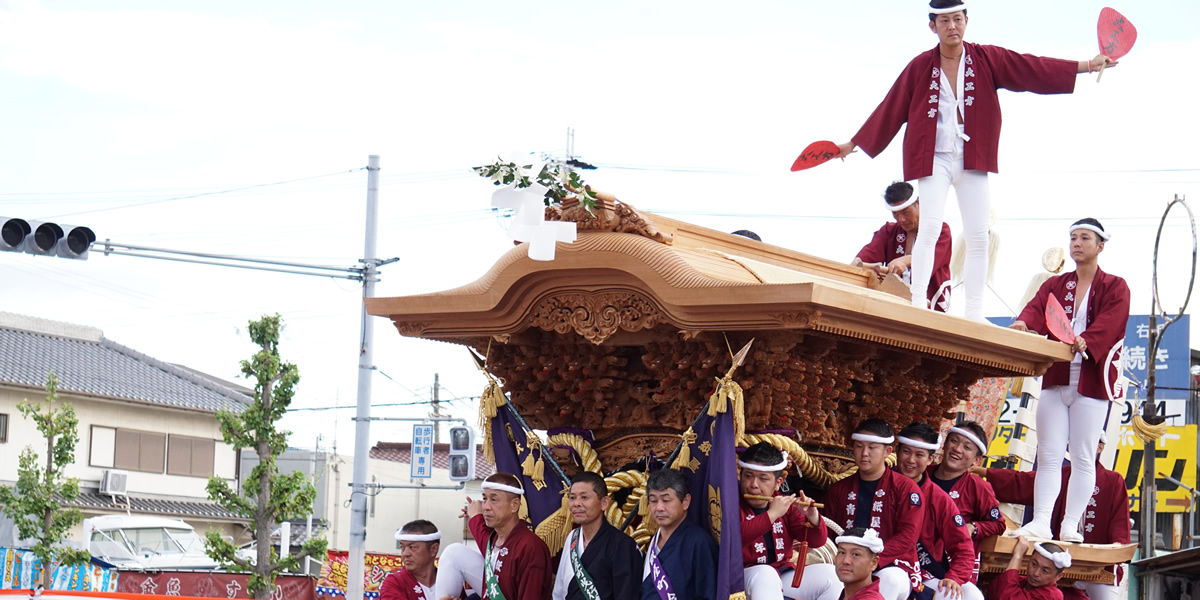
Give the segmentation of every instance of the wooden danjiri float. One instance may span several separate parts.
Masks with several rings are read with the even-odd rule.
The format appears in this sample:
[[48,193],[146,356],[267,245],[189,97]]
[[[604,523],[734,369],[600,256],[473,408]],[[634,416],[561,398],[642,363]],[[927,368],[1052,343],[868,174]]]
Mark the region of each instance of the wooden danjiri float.
[[[569,200],[545,208],[547,221],[575,222],[578,236],[574,243],[557,243],[553,261],[531,261],[525,242],[502,255],[485,275],[468,285],[436,293],[367,300],[368,314],[390,318],[401,335],[465,345],[486,358],[486,368],[531,429],[548,431],[548,437],[528,442],[558,449],[553,454],[568,477],[581,468],[605,474],[616,501],[607,517],[645,545],[650,533],[635,520],[647,458],[670,456],[730,365],[731,352],[754,340],[752,350],[734,376],[744,390],[745,445],[766,439],[787,450],[810,483],[822,488],[855,471],[846,443],[851,429],[863,417],[881,417],[898,428],[917,419],[936,424],[951,416],[980,379],[1041,375],[1053,362],[1072,358],[1065,344],[910,306],[899,280],[880,283],[874,272],[640,211],[599,192],[592,212]],[[1076,557],[1078,567],[1114,562]]]

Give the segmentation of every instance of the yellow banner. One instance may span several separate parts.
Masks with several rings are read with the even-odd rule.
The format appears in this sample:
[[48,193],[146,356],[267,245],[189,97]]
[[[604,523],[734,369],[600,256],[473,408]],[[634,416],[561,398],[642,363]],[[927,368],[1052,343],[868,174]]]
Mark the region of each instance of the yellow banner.
[[[1195,490],[1197,481],[1197,425],[1169,426],[1165,435],[1157,441],[1155,455],[1155,469],[1157,473],[1168,475]],[[1113,470],[1124,476],[1128,491],[1131,511],[1140,511],[1141,484],[1144,471],[1143,460],[1145,444],[1128,428],[1122,426],[1120,445],[1116,453]],[[1162,477],[1157,477],[1156,482],[1156,511],[1162,513],[1176,513],[1185,512],[1189,505],[1190,491]]]

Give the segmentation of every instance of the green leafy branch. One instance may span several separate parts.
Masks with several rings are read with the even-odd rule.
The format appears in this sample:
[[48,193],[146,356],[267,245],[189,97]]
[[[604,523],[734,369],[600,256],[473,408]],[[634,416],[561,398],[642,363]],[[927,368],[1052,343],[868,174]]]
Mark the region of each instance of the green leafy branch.
[[590,187],[586,185],[578,173],[565,165],[554,163],[547,163],[534,175],[532,171],[534,164],[521,165],[498,158],[495,163],[472,168],[476,173],[491,180],[496,186],[513,185],[518,189],[528,188],[537,183],[547,188],[544,198],[544,205],[562,204],[564,200],[575,199],[592,215],[597,205],[597,199]]

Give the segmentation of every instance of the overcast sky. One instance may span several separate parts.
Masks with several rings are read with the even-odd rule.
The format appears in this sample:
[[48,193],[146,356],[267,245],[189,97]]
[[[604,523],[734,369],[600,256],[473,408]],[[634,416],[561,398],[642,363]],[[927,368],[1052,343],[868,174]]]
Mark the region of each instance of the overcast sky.
[[[401,258],[383,270],[378,296],[405,295],[455,287],[478,278],[512,244],[489,206],[491,186],[468,169],[511,151],[564,153],[568,126],[576,130],[575,153],[602,168],[584,174],[588,182],[638,207],[724,230],[752,228],[768,242],[835,260],[849,260],[888,215],[878,194],[900,174],[900,137],[874,161],[862,154],[800,174],[787,172],[793,159],[811,140],[849,140],[911,57],[935,45],[922,1],[867,0],[851,3],[775,2],[623,2],[587,3],[222,1],[0,1],[0,215],[90,225],[101,240],[352,267],[362,254],[367,155],[382,156],[379,256]],[[1196,109],[1200,10],[1194,0],[1116,5],[1139,29],[1138,45],[1100,81],[1081,74],[1074,96],[1001,93],[1005,124],[992,191],[1002,249],[988,314],[1009,315],[1047,248],[1065,244],[1069,222],[1094,215],[1115,235],[1100,263],[1132,285],[1134,314],[1149,311],[1151,254],[1158,218],[1175,193],[1200,201],[1200,121]],[[355,403],[360,286],[351,282],[93,254],[87,262],[0,253],[0,310],[99,327],[108,338],[145,353],[232,380],[251,350],[244,323],[264,313],[280,312],[288,325],[281,351],[303,374],[294,407],[317,408]],[[1104,3],[1089,1],[982,0],[971,3],[967,40],[1048,56],[1086,60],[1097,53],[1096,18]],[[401,338],[385,319],[376,321],[376,364],[374,403],[408,403],[427,398],[435,371],[441,373],[444,398],[477,396],[484,384],[460,347]],[[311,447],[319,433],[345,453],[353,450],[352,410],[295,413],[286,419],[294,445]],[[1163,301],[1178,309],[1190,263],[1188,229],[1182,216],[1167,226],[1160,264]],[[408,439],[412,426],[375,423],[371,441]],[[376,416],[415,416],[427,411],[419,407],[377,408]],[[452,413],[475,421],[474,404],[464,399],[448,405]],[[946,218],[956,234],[961,225],[953,202]]]

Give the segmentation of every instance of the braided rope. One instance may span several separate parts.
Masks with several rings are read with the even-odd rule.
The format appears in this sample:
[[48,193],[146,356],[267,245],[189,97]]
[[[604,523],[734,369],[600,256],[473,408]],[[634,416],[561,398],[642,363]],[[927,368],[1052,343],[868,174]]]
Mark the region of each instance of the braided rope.
[[[826,489],[832,484],[856,473],[858,468],[853,466],[841,473],[832,473],[814,459],[794,440],[784,435],[771,433],[746,433],[741,444],[746,447],[759,442],[766,442],[776,447],[786,451],[799,468],[805,477],[811,480],[817,485]],[[896,457],[894,453],[885,458],[885,463],[890,467],[895,465]]]
[[602,475],[602,466],[597,452],[587,440],[578,434],[566,433],[558,433],[549,437],[547,441],[547,446],[566,446],[571,448],[580,458],[584,470]]

